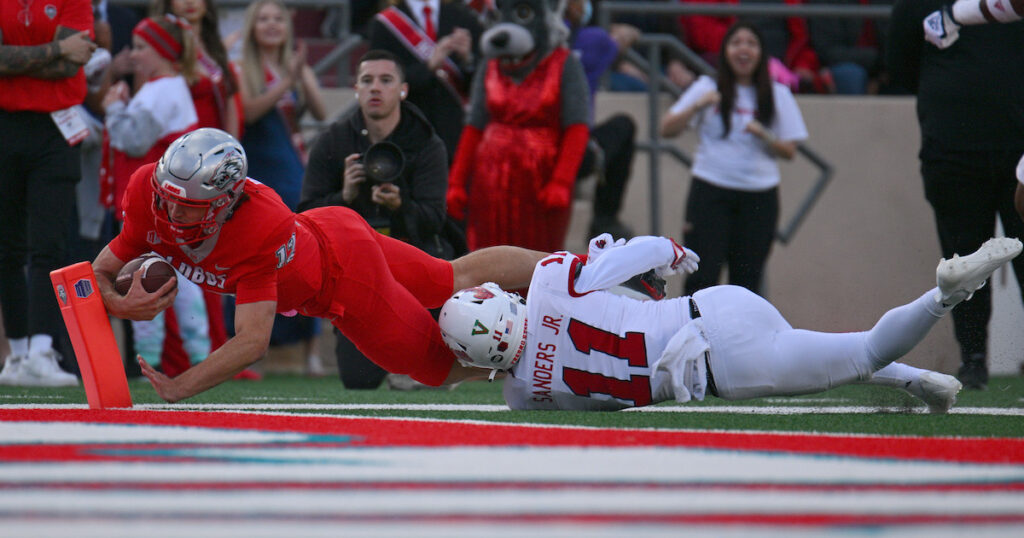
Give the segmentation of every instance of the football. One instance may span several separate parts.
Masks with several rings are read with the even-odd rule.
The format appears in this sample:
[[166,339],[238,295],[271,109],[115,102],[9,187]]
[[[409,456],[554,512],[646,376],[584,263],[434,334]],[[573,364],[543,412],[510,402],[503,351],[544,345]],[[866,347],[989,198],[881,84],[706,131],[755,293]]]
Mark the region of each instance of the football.
[[145,290],[151,293],[156,291],[170,279],[176,279],[176,273],[171,264],[156,254],[145,254],[126,263],[116,277],[114,285],[116,291],[122,295],[127,294],[133,282],[133,275],[137,270],[142,269],[141,282]]

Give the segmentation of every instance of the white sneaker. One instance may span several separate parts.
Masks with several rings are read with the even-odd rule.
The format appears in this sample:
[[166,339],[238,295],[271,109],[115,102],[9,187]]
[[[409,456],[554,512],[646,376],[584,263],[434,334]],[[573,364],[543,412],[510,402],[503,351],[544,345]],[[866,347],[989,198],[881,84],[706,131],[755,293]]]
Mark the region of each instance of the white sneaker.
[[31,352],[21,365],[22,381],[19,385],[26,386],[44,386],[48,387],[67,386],[77,386],[79,382],[78,377],[61,369],[58,363],[59,353],[52,349],[39,352]]
[[932,371],[928,371],[921,374],[906,390],[926,403],[931,414],[945,414],[955,404],[957,395],[962,388],[962,383],[953,376]]
[[974,292],[983,286],[990,275],[1001,266],[1018,255],[1024,246],[1020,241],[1014,238],[1001,237],[988,240],[975,252],[963,257],[955,255],[950,260],[942,259],[938,265],[936,271],[939,293],[936,297],[936,302],[941,302],[945,308],[971,298]]
[[306,362],[305,375],[308,377],[324,377],[327,373],[319,356],[314,354],[307,357]]
[[0,371],[0,385],[5,385],[16,386],[21,384],[22,380],[22,366],[25,356],[12,354],[7,357],[4,362],[2,371]]

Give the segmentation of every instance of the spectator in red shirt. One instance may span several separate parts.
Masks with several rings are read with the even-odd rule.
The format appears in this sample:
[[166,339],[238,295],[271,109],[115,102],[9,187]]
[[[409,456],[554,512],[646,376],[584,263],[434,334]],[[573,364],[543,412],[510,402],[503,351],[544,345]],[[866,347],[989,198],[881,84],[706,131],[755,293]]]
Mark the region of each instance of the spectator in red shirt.
[[[66,237],[74,222],[75,186],[81,175],[78,144],[87,132],[84,122],[72,107],[83,102],[87,89],[83,67],[97,47],[89,36],[94,22],[89,0],[53,0],[46,2],[0,1],[0,300],[5,330],[12,349],[0,377],[0,384],[48,386],[77,385],[77,377],[61,369],[52,342],[65,333],[48,274],[66,263]],[[62,134],[58,121],[70,127]]]

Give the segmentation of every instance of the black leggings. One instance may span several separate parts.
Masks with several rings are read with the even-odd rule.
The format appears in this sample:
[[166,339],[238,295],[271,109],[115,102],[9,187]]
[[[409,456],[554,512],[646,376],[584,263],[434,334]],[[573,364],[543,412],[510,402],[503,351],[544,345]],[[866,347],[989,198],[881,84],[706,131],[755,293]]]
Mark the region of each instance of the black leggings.
[[[994,235],[996,217],[1000,219],[1007,237],[1024,238],[1024,224],[1016,212],[1013,203],[1016,186],[1015,170],[1021,151],[981,152],[945,153],[943,160],[923,160],[921,168],[926,197],[933,209],[943,258],[950,258],[953,254],[966,255],[978,249],[982,243]],[[991,287],[985,286],[975,292],[972,300],[963,302],[952,311],[955,334],[964,356],[987,353],[988,325],[991,313]],[[1019,256],[1011,262],[1017,281],[1024,282],[1024,257]]]
[[[624,114],[617,114],[592,128],[590,135],[604,153],[604,180],[596,186],[594,204],[594,213],[596,217],[614,219],[620,210],[626,185],[630,177],[635,148],[636,124],[630,117]],[[578,177],[583,177],[592,173],[595,163],[595,156],[588,146],[579,168]]]
[[81,166],[78,147],[69,147],[48,113],[0,111],[0,303],[2,307],[4,326],[8,339],[48,333],[57,341],[64,333],[63,322],[49,276],[50,272],[66,264],[67,235],[75,214],[75,186],[81,175]]
[[774,238],[779,215],[778,187],[756,192],[741,191],[717,187],[695,176],[691,184],[686,207],[686,220],[683,232],[684,245],[696,252],[701,258],[698,271],[688,276],[684,288],[684,295],[691,295],[698,290],[719,284],[721,273],[724,267],[728,266],[729,284],[738,285],[760,294],[764,269]]

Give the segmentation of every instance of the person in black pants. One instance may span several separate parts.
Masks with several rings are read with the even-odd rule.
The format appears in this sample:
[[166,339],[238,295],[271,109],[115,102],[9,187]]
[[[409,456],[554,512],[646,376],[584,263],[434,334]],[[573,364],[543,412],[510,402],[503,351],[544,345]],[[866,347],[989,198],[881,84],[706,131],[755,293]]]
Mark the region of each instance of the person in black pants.
[[[917,95],[917,107],[922,143],[919,155],[926,199],[932,206],[943,258],[972,252],[993,234],[995,218],[999,218],[1007,237],[1024,236],[1024,225],[1014,209],[1015,168],[1024,150],[1024,68],[1024,22],[960,28],[958,40],[943,50],[925,41],[923,19],[949,2],[945,0],[899,0],[893,8],[887,63],[893,83]],[[960,346],[962,363],[957,376],[967,388],[984,389],[988,381],[987,352],[988,324],[991,314],[991,290],[987,286],[975,292],[975,297],[953,313],[954,331]],[[1012,264],[1018,282],[1024,282],[1024,260],[1016,259]]]
[[578,177],[584,177],[595,172],[595,167],[599,165],[597,150],[601,152],[603,166],[600,179],[596,186],[594,193],[593,217],[588,235],[593,236],[608,232],[617,238],[628,238],[633,236],[633,230],[619,220],[618,216],[631,172],[633,158],[635,153],[635,142],[636,124],[632,118],[624,114],[616,114],[592,128],[590,132],[591,143],[587,148],[580,166]]
[[697,291],[718,284],[723,268],[728,268],[729,282],[760,294],[764,271],[774,238],[779,212],[778,187],[782,175],[775,159],[793,159],[799,143],[807,138],[807,130],[794,97],[787,87],[771,79],[759,29],[748,21],[733,24],[725,36],[720,50],[719,69],[715,79],[702,75],[684,93],[663,118],[660,128],[662,136],[673,137],[692,125],[700,139],[694,160],[683,231],[684,241],[702,256],[701,268],[686,278],[684,294],[691,295]]
[[[353,209],[380,233],[403,240],[438,258],[453,259],[457,253],[446,231],[451,232],[445,212],[448,170],[443,143],[418,108],[404,101],[408,91],[398,59],[388,51],[370,50],[359,60],[356,83],[359,108],[337,120],[312,143],[298,208],[302,211],[321,206],[340,205]],[[388,372],[368,359],[346,338],[335,329],[337,358],[340,377],[346,388],[373,389],[378,387]],[[400,172],[383,182],[367,174],[370,147],[380,148],[392,143],[400,152]]]
[[66,240],[75,212],[75,186],[81,176],[77,134],[84,130],[84,121],[63,136],[52,113],[78,117],[74,106],[82,103],[88,90],[82,68],[97,47],[87,32],[93,28],[92,6],[88,0],[66,1],[55,14],[52,5],[0,0],[0,60],[0,303],[5,331],[13,353],[5,359],[0,384],[36,386],[78,385],[78,377],[59,368],[59,356],[53,346],[66,334],[48,274],[66,262]]

